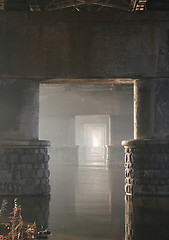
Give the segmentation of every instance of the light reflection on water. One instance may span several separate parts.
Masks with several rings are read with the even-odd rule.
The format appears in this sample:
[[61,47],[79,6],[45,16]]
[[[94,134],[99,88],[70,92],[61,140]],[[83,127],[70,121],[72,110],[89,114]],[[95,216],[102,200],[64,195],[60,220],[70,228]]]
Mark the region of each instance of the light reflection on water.
[[[36,222],[37,225],[47,227],[51,230],[52,235],[48,237],[52,240],[110,240],[152,240],[169,240],[169,198],[134,197],[134,198],[129,197],[125,198],[123,189],[124,183],[124,167],[120,165],[116,165],[109,167],[96,165],[81,167],[70,165],[58,165],[51,159],[50,165],[51,177],[51,189],[52,187],[51,197],[26,197],[18,198],[22,207],[23,221],[30,223]],[[8,202],[8,206],[0,217],[1,222],[6,218],[8,218],[12,210],[14,197],[6,198],[0,197],[0,206],[5,198]]]
[[51,181],[52,193],[50,207],[50,215],[49,222],[52,235],[49,239],[118,239],[124,239],[124,196],[123,187],[124,179],[123,175],[124,170],[122,166],[114,169],[100,166],[92,166],[80,167],[68,165],[56,165],[51,160],[50,164],[51,172]]

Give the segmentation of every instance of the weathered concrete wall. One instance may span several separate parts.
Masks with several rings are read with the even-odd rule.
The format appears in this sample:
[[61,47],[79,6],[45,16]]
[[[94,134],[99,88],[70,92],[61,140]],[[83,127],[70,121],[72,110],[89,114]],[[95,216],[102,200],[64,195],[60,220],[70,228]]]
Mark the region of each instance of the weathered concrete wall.
[[160,79],[152,79],[148,81],[144,79],[136,81],[134,87],[134,127],[134,139],[144,139],[155,138],[159,139],[165,138],[169,138],[169,98],[168,100],[169,83],[168,79],[164,79],[158,78]]
[[31,80],[32,81],[17,79],[19,80],[0,80],[0,112],[1,110],[0,119],[0,141],[11,140],[23,140],[38,139],[39,123],[39,82]]
[[132,85],[123,85],[113,86],[112,89],[107,88],[105,91],[104,85],[100,85],[99,89],[93,85],[86,85],[88,91],[84,90],[80,83],[70,88],[69,91],[64,90],[64,85],[58,85],[48,84],[50,85],[40,84],[40,117],[50,116],[56,116],[85,115],[129,115],[133,114],[133,94]]
[[56,12],[50,13],[17,13],[5,12],[0,14],[0,50],[1,54],[0,61],[0,77],[9,78],[38,78],[43,79],[56,78],[58,79],[65,78],[69,79],[74,78],[126,78],[152,77],[169,77],[169,68],[168,64],[169,60],[168,48],[169,36],[169,16],[168,12],[154,13],[149,12],[145,13],[113,13],[109,14],[101,13],[97,14],[83,13],[60,14]]

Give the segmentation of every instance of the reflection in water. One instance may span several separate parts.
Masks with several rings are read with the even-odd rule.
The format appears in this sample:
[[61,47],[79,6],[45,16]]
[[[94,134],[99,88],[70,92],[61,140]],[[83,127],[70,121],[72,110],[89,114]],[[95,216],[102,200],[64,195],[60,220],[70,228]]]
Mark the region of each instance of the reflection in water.
[[56,240],[56,239],[63,240],[104,240],[160,240],[158,239],[168,240],[169,232],[168,228],[169,222],[169,198],[159,198],[141,197],[127,198],[124,203],[124,170],[122,166],[113,166],[109,168],[93,166],[94,167],[60,166],[56,166],[54,162],[51,161],[51,176],[52,200],[50,206],[50,216],[49,221],[52,234],[49,239]]
[[[36,226],[39,227],[50,228],[52,235],[49,236],[49,240],[137,240],[168,240],[169,232],[168,228],[169,222],[169,198],[133,197],[127,196],[124,203],[124,170],[122,166],[114,166],[110,167],[98,166],[82,167],[67,165],[57,165],[52,158],[50,163],[51,179],[51,189],[52,187],[50,206],[50,217],[49,214],[49,197],[23,197],[18,199],[19,203],[22,207],[22,213],[24,224],[32,223],[36,222]],[[13,208],[14,204],[14,197],[0,197],[0,223],[8,219]],[[2,228],[0,232],[2,235]]]
[[50,228],[52,235],[49,239],[56,240],[54,239],[65,240],[83,240],[96,240],[106,240],[110,239],[117,240],[122,240],[124,235],[124,195],[123,186],[124,180],[123,167],[110,168],[100,167],[92,167],[62,166],[56,166],[54,162],[51,161],[51,177],[52,197],[50,205]]
[[125,240],[157,240],[161,239],[164,240],[168,240],[169,238],[169,198],[165,198],[159,197],[158,198],[152,197],[136,197],[132,198],[131,196],[126,196],[125,203]]
[[48,228],[49,206],[49,197],[27,197],[16,199],[7,197],[6,199],[0,198],[1,205],[0,210],[0,239],[8,240],[13,239],[11,240],[20,239],[29,239],[40,238],[38,239],[46,238],[49,234]]

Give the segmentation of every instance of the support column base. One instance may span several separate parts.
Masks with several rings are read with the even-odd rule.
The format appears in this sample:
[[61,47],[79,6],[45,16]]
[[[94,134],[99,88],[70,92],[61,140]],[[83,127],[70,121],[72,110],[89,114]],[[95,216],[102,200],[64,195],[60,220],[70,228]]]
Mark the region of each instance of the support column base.
[[125,149],[125,191],[127,195],[142,195],[163,196],[169,196],[169,140],[161,139],[155,139],[157,140],[149,139],[139,139],[137,140],[133,140],[125,141],[121,142]]
[[48,163],[49,159],[48,151],[46,147],[49,145],[49,142],[36,140],[37,141],[14,141],[0,142],[0,195],[9,195],[7,196],[15,195],[13,196],[20,195],[48,195],[50,192]]
[[106,161],[108,165],[117,164],[123,164],[124,154],[124,152],[121,146],[107,145],[106,148]]

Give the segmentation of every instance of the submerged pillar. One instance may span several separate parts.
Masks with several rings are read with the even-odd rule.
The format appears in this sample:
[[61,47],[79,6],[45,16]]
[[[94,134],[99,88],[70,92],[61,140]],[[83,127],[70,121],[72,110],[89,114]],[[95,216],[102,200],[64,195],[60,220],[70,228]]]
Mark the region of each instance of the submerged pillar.
[[125,149],[125,190],[127,195],[169,195],[169,80],[167,79],[158,78],[156,79],[144,79],[136,80],[134,86],[134,140],[123,141],[122,144]]
[[49,158],[47,148],[51,144],[47,141],[38,140],[39,122],[39,81],[25,80],[0,80],[0,109],[1,113],[0,118],[0,195],[46,195],[50,193],[48,162]]

